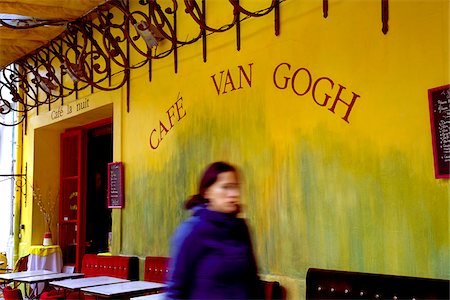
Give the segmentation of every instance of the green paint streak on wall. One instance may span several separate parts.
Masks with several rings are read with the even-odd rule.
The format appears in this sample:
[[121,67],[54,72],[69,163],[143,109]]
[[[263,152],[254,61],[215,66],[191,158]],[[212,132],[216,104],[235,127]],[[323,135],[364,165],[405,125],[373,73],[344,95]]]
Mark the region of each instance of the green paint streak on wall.
[[[162,80],[147,85],[156,92],[150,105],[143,101],[132,104],[138,107],[124,119],[124,159],[126,171],[126,207],[122,213],[122,253],[133,255],[168,255],[170,238],[176,227],[190,214],[182,209],[183,202],[196,191],[199,176],[206,165],[217,160],[227,160],[239,166],[243,174],[242,197],[251,229],[261,273],[292,279],[299,284],[305,279],[307,269],[311,267],[441,278],[450,278],[449,262],[449,198],[448,181],[436,181],[430,172],[430,152],[424,132],[428,122],[421,96],[427,85],[422,78],[410,77],[407,84],[400,82],[393,93],[386,81],[406,76],[399,61],[400,54],[386,54],[386,37],[375,35],[376,51],[361,51],[364,55],[347,54],[350,46],[337,43],[335,54],[345,56],[339,62],[327,54],[331,50],[324,46],[320,55],[305,48],[303,41],[271,40],[277,47],[262,51],[256,42],[239,53],[244,56],[254,55],[254,87],[219,95],[202,88],[193,88],[186,82],[197,75],[206,83],[212,73],[220,71],[225,66],[213,66],[214,52],[209,54],[209,64],[199,65],[183,62],[184,69],[191,67],[194,71],[174,76],[161,72],[160,76],[174,80],[169,84]],[[277,90],[272,83],[273,68],[283,61],[290,62],[293,69],[306,66],[315,77],[327,75],[347,86],[349,91],[353,88],[362,95],[348,124],[325,108],[317,106],[312,99],[299,97],[286,90]],[[174,87],[181,91],[188,114],[165,138],[156,151],[144,146],[133,148],[136,141],[147,141],[153,125],[143,130],[141,122],[150,118],[154,124],[170,105],[166,92]],[[387,59],[392,74],[385,78],[384,67],[365,78],[354,76],[366,72],[367,54],[378,59]],[[287,25],[298,29],[303,19],[292,17]],[[280,58],[267,59],[267,50],[280,51]],[[419,64],[415,64],[424,76],[433,73]],[[237,55],[227,65],[234,66],[242,58]],[[303,55],[289,55],[292,49],[303,51]],[[324,37],[334,36],[327,30],[320,31]],[[220,61],[229,48],[222,47]],[[148,99],[133,90],[137,99]],[[311,32],[315,42],[324,41]],[[341,30],[335,36],[336,40],[343,38]],[[401,97],[407,88],[410,98]],[[347,34],[347,38],[354,40],[355,34]],[[360,30],[359,35],[366,36],[366,31]],[[295,2],[285,2],[292,8]]]
[[[447,193],[446,189],[437,190],[422,188],[428,184],[413,176],[396,176],[395,174],[411,174],[408,159],[394,151],[382,158],[367,147],[362,146],[352,149],[335,141],[323,137],[329,136],[326,131],[317,132],[316,137],[302,136],[288,159],[287,167],[290,171],[281,169],[272,180],[274,187],[278,186],[278,191],[274,192],[274,197],[283,202],[278,205],[278,219],[270,220],[279,225],[278,237],[283,241],[281,255],[273,269],[289,271],[290,267],[298,272],[312,266],[378,272],[428,275],[434,269],[434,277],[448,277],[448,258],[443,254],[448,247],[448,238],[445,233],[448,211],[448,206],[442,206],[446,201]],[[440,205],[435,205],[429,199],[432,194],[438,195]],[[300,268],[295,263],[300,260],[299,256],[309,263]],[[434,268],[429,267],[432,261],[444,262],[440,267]],[[297,184],[290,184],[291,174],[299,180]],[[296,223],[303,215],[307,220],[303,220],[304,227]],[[433,246],[424,244],[424,239],[433,241]],[[300,206],[302,210],[293,214],[294,209]],[[297,245],[298,241],[303,241],[303,246]],[[328,149],[339,149],[333,153]],[[288,221],[291,215],[297,217]]]
[[262,273],[304,279],[308,267],[316,267],[432,277],[449,277],[448,258],[449,240],[445,233],[448,219],[447,188],[428,184],[426,179],[412,171],[412,160],[393,148],[382,155],[366,141],[348,144],[336,138],[325,128],[318,128],[311,134],[298,131],[293,142],[281,145],[274,143],[267,130],[262,107],[243,101],[230,107],[230,102],[225,102],[198,107],[198,112],[189,116],[189,127],[173,136],[177,151],[173,152],[166,167],[159,169],[131,167],[127,192],[127,213],[123,215],[124,252],[140,255],[168,255],[170,237],[178,224],[190,214],[182,209],[183,201],[196,192],[199,175],[205,166],[214,160],[227,160],[241,167],[243,174],[243,199],[251,228]]

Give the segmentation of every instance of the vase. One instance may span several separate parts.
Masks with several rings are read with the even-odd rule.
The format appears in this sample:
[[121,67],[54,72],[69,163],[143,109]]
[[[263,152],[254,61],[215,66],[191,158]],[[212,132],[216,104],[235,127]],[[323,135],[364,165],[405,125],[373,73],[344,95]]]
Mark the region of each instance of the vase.
[[52,233],[50,232],[46,232],[44,233],[43,244],[45,246],[49,246],[53,245],[52,240]]

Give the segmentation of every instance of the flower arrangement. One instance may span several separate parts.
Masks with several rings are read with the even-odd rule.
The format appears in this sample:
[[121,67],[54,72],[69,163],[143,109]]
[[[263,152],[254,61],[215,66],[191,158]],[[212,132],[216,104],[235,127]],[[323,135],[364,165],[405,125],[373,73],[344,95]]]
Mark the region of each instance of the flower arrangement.
[[33,198],[33,202],[37,204],[46,224],[46,231],[51,233],[52,218],[55,212],[56,205],[58,198],[58,194],[54,195],[49,189],[45,197],[42,194],[40,188],[32,186]]

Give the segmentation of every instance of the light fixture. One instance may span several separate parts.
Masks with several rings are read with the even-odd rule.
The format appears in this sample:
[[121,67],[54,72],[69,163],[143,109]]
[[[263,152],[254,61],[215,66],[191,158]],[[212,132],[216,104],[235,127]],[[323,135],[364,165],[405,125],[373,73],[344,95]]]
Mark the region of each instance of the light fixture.
[[147,22],[143,20],[142,21],[136,22],[134,26],[137,32],[142,38],[145,42],[148,48],[150,49],[153,47],[158,45],[159,41],[163,40],[164,39],[157,28],[153,25],[151,24],[147,24]]
[[68,74],[70,77],[75,83],[79,81],[83,78],[83,71],[79,65],[78,64],[70,63],[65,57],[64,59],[64,63],[62,64],[65,69],[66,69]]
[[[27,29],[40,27],[45,26],[61,26],[65,25],[69,21],[62,19],[40,19],[26,16],[11,14],[2,14],[0,17],[0,25],[13,29]],[[10,16],[10,18],[5,18],[5,16]]]
[[58,86],[53,83],[50,79],[44,76],[37,74],[36,76],[37,82],[42,89],[48,94],[51,94],[51,91],[56,90]]

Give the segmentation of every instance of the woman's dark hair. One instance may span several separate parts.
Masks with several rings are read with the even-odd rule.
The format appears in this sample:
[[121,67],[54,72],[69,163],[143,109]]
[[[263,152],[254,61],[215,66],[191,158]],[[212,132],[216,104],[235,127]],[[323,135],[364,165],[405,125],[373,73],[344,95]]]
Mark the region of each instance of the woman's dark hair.
[[192,196],[191,198],[186,201],[185,206],[186,209],[190,209],[198,205],[209,202],[207,201],[209,200],[204,198],[204,194],[207,189],[217,181],[218,175],[222,173],[231,171],[237,173],[237,171],[235,167],[227,163],[223,162],[214,162],[208,166],[204,172],[199,185],[199,189],[197,194]]

